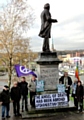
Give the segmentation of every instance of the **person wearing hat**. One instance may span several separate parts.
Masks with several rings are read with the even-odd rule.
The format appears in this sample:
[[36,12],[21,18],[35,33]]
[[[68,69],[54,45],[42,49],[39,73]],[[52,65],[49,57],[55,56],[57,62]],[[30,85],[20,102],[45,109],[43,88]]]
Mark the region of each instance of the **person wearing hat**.
[[[0,102],[2,105],[2,119],[5,119],[5,116],[7,118],[11,117],[9,115],[9,111],[10,97],[9,88],[6,84],[3,88],[3,90],[0,94]],[[6,111],[6,116],[5,114]]]
[[39,33],[39,36],[42,38],[44,38],[43,47],[42,48],[43,52],[50,52],[49,43],[49,38],[51,38],[51,32],[50,34],[51,30],[51,27],[52,23],[59,22],[55,19],[52,19],[51,17],[51,13],[49,12],[50,8],[50,4],[48,3],[47,2],[44,6],[44,9],[41,14],[41,29]]
[[36,89],[36,80],[37,82],[36,77],[38,77],[34,74],[33,73],[31,80],[30,85],[29,83],[30,96],[30,103],[31,107],[34,107],[35,109],[35,101]]

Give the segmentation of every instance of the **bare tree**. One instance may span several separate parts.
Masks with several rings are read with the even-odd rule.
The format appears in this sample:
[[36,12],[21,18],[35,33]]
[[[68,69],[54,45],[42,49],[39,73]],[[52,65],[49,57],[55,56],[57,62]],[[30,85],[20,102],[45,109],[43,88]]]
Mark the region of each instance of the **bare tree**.
[[4,54],[3,54],[2,59],[2,61],[4,57],[5,61],[5,62],[7,66],[9,75],[9,87],[11,84],[12,68],[12,63],[15,64],[14,61],[15,58],[16,60],[16,57],[21,57],[17,54],[19,53],[20,54],[24,53],[28,53],[29,50],[30,52],[30,45],[29,38],[24,35],[29,29],[33,22],[34,18],[32,11],[32,9],[25,0],[8,0],[8,2],[3,8],[0,12],[0,28],[1,26],[0,31],[0,51],[3,53],[6,53],[5,57]]

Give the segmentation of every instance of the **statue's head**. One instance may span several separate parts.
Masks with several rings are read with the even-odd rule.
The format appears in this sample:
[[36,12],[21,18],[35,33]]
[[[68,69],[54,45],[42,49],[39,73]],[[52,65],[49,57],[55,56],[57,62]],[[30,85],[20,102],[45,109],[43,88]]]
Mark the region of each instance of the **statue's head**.
[[48,9],[49,10],[50,9],[50,5],[51,4],[47,3],[44,5],[44,9]]

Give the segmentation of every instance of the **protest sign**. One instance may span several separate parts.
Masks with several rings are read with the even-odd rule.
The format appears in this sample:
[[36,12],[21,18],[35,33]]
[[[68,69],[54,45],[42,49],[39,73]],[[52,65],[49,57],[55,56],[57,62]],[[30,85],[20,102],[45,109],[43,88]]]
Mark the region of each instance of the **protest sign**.
[[61,92],[65,92],[65,85],[63,84],[58,84],[57,87],[58,93]]
[[36,95],[35,98],[35,103],[36,109],[47,108],[54,107],[67,106],[68,104],[67,97],[66,93],[53,93],[55,94],[50,94]]
[[36,91],[39,92],[43,92],[44,90],[44,81],[42,80],[38,80],[36,84]]

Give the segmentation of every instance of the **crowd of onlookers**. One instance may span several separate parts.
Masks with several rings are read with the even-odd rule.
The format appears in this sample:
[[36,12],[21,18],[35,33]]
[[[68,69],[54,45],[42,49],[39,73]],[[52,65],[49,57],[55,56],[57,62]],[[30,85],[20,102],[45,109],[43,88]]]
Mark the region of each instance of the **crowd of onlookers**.
[[[36,76],[33,75],[31,81],[29,85],[28,84],[25,77],[22,77],[20,82],[18,81],[14,81],[13,86],[9,89],[10,88],[6,85],[4,85],[2,92],[0,94],[0,103],[2,106],[2,119],[4,120],[6,118],[10,118],[9,112],[10,110],[10,102],[14,103],[13,104],[13,110],[14,116],[21,116],[20,107],[23,113],[23,111],[28,111],[28,88],[30,91],[30,103],[32,107],[35,107],[34,96],[36,93],[34,89],[32,89],[31,85],[36,83]],[[20,105],[20,101],[22,101],[21,107]]]
[[[36,87],[36,76],[34,75],[32,75],[31,81],[29,85],[28,82],[27,82],[25,77],[23,77],[22,76],[21,81],[14,81],[13,86],[9,89],[10,88],[6,85],[4,85],[3,90],[0,94],[0,103],[2,106],[2,119],[8,118],[10,117],[9,113],[10,109],[10,102],[14,103],[13,104],[13,110],[14,116],[21,116],[21,114],[20,107],[22,111],[22,112],[27,111],[28,111],[28,89],[30,93],[30,103],[31,107],[34,107],[35,109],[35,103]],[[84,88],[81,82],[81,80],[79,80],[75,79],[73,83],[72,80],[70,76],[69,77],[67,72],[65,72],[63,76],[59,79],[59,83],[65,85],[65,91],[67,95],[67,99],[69,103],[70,98],[70,94],[71,94],[74,100],[74,104],[78,111],[78,112],[82,112],[83,110],[83,104],[84,92]],[[21,107],[20,105],[20,101],[22,101]]]

